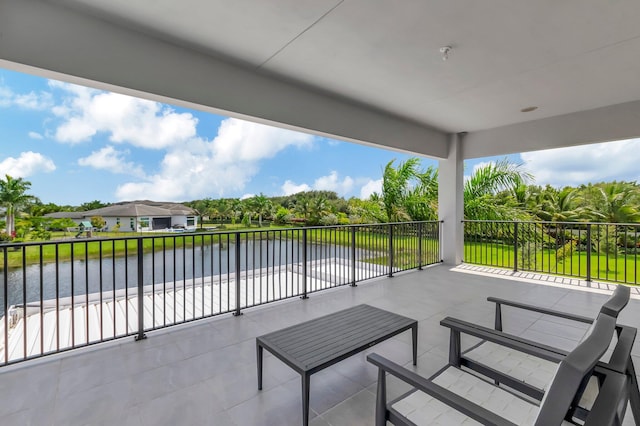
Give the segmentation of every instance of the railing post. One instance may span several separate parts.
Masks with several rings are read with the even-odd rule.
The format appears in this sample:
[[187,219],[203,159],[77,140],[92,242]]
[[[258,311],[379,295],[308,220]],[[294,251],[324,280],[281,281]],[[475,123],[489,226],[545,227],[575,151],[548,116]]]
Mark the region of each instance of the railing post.
[[144,300],[143,296],[144,286],[144,276],[143,263],[144,259],[143,254],[143,240],[140,236],[137,240],[137,299],[138,329],[138,333],[135,338],[136,341],[146,339],[146,335],[144,333]]
[[516,220],[514,223],[514,272],[518,272],[518,223]]
[[417,234],[418,240],[418,270],[422,270],[422,227],[423,223],[419,221],[418,226],[418,236]]
[[591,282],[591,231],[591,224],[587,224],[586,237],[587,237],[586,248],[587,252],[586,261],[586,280],[587,282]]
[[352,261],[351,264],[352,268],[351,275],[351,286],[354,287],[356,286],[356,227],[352,225],[351,230],[351,257]]
[[302,231],[302,243],[303,247],[302,256],[302,265],[303,287],[303,294],[300,299],[308,299],[307,290],[307,230],[305,227]]
[[240,308],[241,296],[240,292],[241,276],[241,244],[240,233],[236,231],[235,236],[235,290],[236,308],[233,314],[234,316],[238,316],[242,315]]
[[[438,256],[440,259],[440,263],[444,263],[442,246],[443,248],[443,238],[444,220],[440,220],[438,226]],[[463,229],[463,236],[464,234],[464,227]],[[464,240],[463,241],[463,247],[464,245]],[[464,235],[463,238],[464,239]]]
[[393,239],[393,225],[389,224],[388,229],[389,251],[388,255],[389,259],[389,270],[388,277],[393,277],[394,252]]

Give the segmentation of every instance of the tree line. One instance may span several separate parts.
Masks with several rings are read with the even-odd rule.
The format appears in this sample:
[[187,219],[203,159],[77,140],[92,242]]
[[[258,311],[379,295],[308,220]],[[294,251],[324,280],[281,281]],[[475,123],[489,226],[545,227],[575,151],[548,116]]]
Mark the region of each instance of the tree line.
[[[308,191],[286,196],[269,197],[261,193],[246,199],[230,198],[206,198],[183,203],[196,210],[203,220],[215,223],[225,223],[263,226],[265,221],[279,225],[293,224],[310,226],[431,220],[438,219],[438,170],[434,167],[422,168],[420,158],[414,157],[403,162],[389,161],[382,170],[382,189],[365,200],[354,197],[346,199],[331,191]],[[640,186],[635,182],[609,182],[591,183],[574,187],[555,188],[549,185],[541,186],[533,184],[533,177],[522,166],[505,159],[476,168],[464,182],[464,218],[471,220],[502,220],[631,223],[640,223]],[[31,182],[6,175],[4,179],[0,178],[0,205],[4,210],[5,221],[0,221],[0,239],[8,240],[16,235],[16,229],[26,229],[34,235],[43,234],[53,229],[75,226],[67,219],[52,220],[43,216],[49,213],[68,211],[87,211],[111,205],[95,200],[76,206],[42,203],[36,196],[29,194]]]

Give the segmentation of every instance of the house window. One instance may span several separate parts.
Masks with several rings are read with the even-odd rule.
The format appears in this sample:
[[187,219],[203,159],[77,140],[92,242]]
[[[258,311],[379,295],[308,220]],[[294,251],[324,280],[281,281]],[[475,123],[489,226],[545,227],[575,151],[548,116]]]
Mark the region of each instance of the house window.
[[131,230],[135,230],[135,220],[134,218],[130,218],[130,226]]
[[120,218],[116,218],[116,224],[119,225],[120,225]]
[[139,219],[139,224],[141,228],[148,228],[149,226],[150,221],[148,217],[144,217]]
[[187,217],[187,226],[194,226],[195,224],[195,217],[191,216],[193,217]]

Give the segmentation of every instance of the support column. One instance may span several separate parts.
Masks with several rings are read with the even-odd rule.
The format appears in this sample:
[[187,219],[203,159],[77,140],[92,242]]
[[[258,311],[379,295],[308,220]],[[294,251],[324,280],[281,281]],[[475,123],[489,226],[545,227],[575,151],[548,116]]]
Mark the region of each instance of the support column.
[[453,265],[461,264],[463,255],[463,227],[462,223],[464,206],[463,201],[464,175],[464,167],[462,151],[463,133],[450,135],[448,154],[446,160],[439,160],[439,188],[438,193],[439,219],[444,221],[442,231],[442,251],[441,256],[445,264]]

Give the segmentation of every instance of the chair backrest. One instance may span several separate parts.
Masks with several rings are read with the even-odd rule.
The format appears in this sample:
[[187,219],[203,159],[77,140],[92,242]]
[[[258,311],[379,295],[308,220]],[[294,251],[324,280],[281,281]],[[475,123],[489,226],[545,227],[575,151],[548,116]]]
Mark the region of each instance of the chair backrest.
[[[630,299],[630,288],[623,285],[618,285],[611,296],[602,306],[599,312],[617,319],[619,314],[628,303]],[[587,330],[581,339],[580,342],[584,341],[592,332],[594,327],[593,323]]]
[[597,363],[608,348],[614,333],[617,319],[601,312],[594,321],[591,333],[572,351],[560,362],[555,375],[541,403],[535,426],[560,425],[567,414],[580,399]]
[[619,314],[622,310],[628,303],[630,298],[630,288],[624,285],[618,285],[616,289],[613,293],[611,297],[607,300],[601,308],[599,312],[617,318]]

